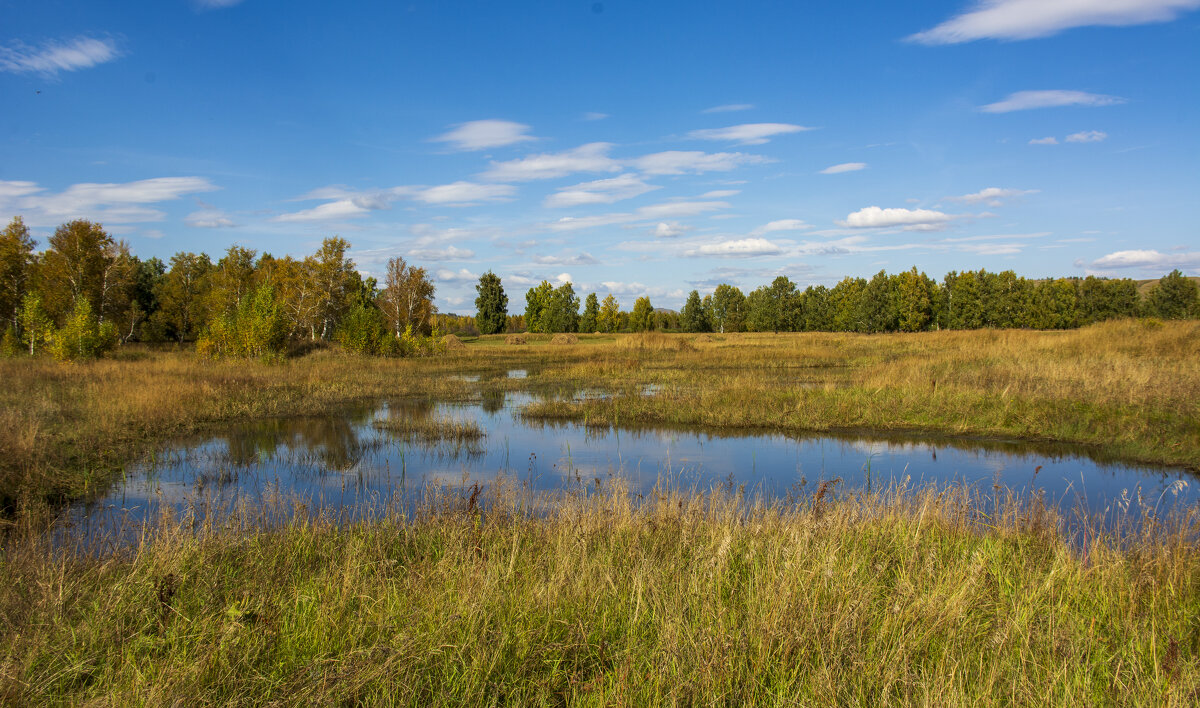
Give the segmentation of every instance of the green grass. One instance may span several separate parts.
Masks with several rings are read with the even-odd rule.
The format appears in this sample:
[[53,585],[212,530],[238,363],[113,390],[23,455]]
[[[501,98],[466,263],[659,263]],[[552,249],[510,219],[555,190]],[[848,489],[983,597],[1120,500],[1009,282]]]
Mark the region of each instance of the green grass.
[[972,512],[963,492],[926,490],[834,498],[824,489],[797,504],[765,506],[722,490],[707,495],[661,491],[638,503],[621,489],[536,498],[500,484],[477,497],[466,489],[409,514],[399,513],[348,527],[306,514],[256,535],[161,520],[149,542],[136,551],[101,559],[71,550],[51,551],[36,535],[6,546],[0,561],[0,704],[270,705],[356,703],[391,705],[919,704],[924,705],[1196,705],[1200,691],[1200,518],[1168,519],[1123,541],[1093,536],[1072,545],[1058,538],[1054,512],[1011,504],[993,517]]

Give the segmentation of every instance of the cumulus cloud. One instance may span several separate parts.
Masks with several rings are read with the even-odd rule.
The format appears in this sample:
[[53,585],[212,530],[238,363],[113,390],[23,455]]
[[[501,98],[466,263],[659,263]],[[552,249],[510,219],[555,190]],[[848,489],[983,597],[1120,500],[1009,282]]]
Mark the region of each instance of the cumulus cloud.
[[979,110],[988,113],[1002,113],[1043,108],[1070,106],[1086,106],[1093,107],[1114,105],[1124,103],[1124,98],[1073,90],[1028,90],[1012,93],[1001,101],[983,106]]
[[490,119],[473,121],[459,124],[452,130],[431,139],[432,141],[449,143],[455,150],[472,151],[505,146],[536,139],[528,134],[530,126],[510,121]]
[[837,174],[862,170],[867,167],[867,163],[855,162],[832,165],[820,171],[819,174]]
[[607,204],[635,197],[660,188],[646,183],[635,174],[627,173],[617,177],[586,182],[562,188],[545,199],[543,203],[545,207],[569,207],[592,204]]
[[1124,26],[1171,21],[1184,12],[1200,7],[1200,0],[977,0],[970,9],[930,29],[910,36],[909,40],[929,45],[963,43],[981,39],[1022,40],[1049,36],[1073,28],[1088,26]]
[[876,228],[900,226],[910,230],[934,230],[955,217],[938,211],[923,209],[888,208],[884,209],[877,206],[870,206],[848,215],[846,219],[836,223],[851,228]]
[[1005,188],[989,187],[975,193],[964,195],[947,197],[947,199],[972,204],[982,203],[986,202],[989,206],[1001,206],[1004,200],[1036,193],[1040,190],[1024,190]]
[[1107,133],[1095,130],[1083,131],[1069,135],[1065,139],[1066,142],[1073,143],[1079,143],[1102,142],[1108,137]]
[[756,107],[752,104],[726,104],[710,107],[702,110],[701,113],[708,114],[730,112],[736,112],[754,109]]
[[434,273],[437,279],[444,282],[471,282],[478,281],[480,275],[471,272],[464,268],[457,271],[443,268],[438,270]]
[[675,238],[682,235],[691,229],[691,227],[674,221],[669,222],[660,222],[654,227],[653,232],[656,238]]
[[13,73],[35,73],[50,77],[57,76],[58,72],[73,71],[88,68],[114,60],[120,55],[113,40],[84,37],[79,37],[68,41],[53,41],[45,43],[39,47],[31,47],[19,42],[0,47],[0,72]]
[[73,185],[59,193],[49,193],[34,182],[22,181],[0,181],[0,214],[22,214],[30,226],[47,226],[78,218],[94,219],[103,223],[130,223],[161,220],[166,216],[162,211],[145,206],[178,199],[186,195],[212,191],[220,188],[203,177],[163,177],[124,183],[82,183]]
[[763,238],[745,238],[743,239],[730,240],[709,244],[704,244],[684,252],[686,256],[755,257],[781,254],[782,250],[779,246]]
[[742,153],[707,153],[700,151],[666,151],[647,155],[631,160],[630,164],[645,173],[651,175],[667,175],[696,174],[717,171],[730,171],[743,165],[764,164],[773,161],[766,157]]
[[1057,145],[1058,141],[1055,137],[1051,136],[1042,138],[1032,139],[1028,141],[1028,144],[1033,145]]
[[781,220],[775,220],[755,229],[751,234],[760,235],[773,232],[804,230],[813,227],[802,220],[798,219],[785,219]]
[[812,128],[798,125],[781,123],[756,123],[731,126],[725,128],[693,130],[687,136],[694,139],[708,140],[729,141],[744,145],[755,145],[767,143],[774,136],[812,130]]
[[192,212],[185,217],[185,224],[191,227],[198,228],[221,228],[232,227],[236,224],[222,210],[209,208]]
[[561,153],[544,153],[502,162],[491,162],[490,168],[481,175],[486,179],[499,182],[522,181],[557,178],[580,172],[615,172],[621,169],[620,163],[607,155],[613,145],[603,142],[590,143]]
[[1165,254],[1155,250],[1124,250],[1108,254],[1092,262],[1093,267],[1101,269],[1121,269],[1136,268],[1155,271],[1168,271],[1176,268],[1185,269],[1200,269],[1200,252],[1182,252]]

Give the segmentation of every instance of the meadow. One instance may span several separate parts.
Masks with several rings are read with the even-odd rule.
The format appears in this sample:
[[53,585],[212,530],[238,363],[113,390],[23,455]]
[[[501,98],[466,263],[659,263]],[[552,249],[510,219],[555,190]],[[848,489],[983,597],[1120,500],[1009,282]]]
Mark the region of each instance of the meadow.
[[[516,346],[499,336],[465,340],[466,347],[428,358],[382,359],[320,348],[275,364],[200,359],[192,351],[127,348],[111,359],[66,365],[42,360],[0,360],[0,446],[7,528],[0,563],[0,703],[387,704],[843,704],[1194,705],[1200,698],[1200,509],[1161,515],[1134,499],[1130,512],[1150,521],[1065,535],[1062,513],[1035,500],[1007,497],[984,513],[962,487],[853,490],[830,484],[784,499],[762,499],[736,488],[692,489],[663,485],[647,496],[629,494],[618,482],[537,495],[514,480],[436,491],[419,501],[348,523],[278,498],[218,523],[163,516],[142,544],[99,554],[95,546],[55,543],[41,530],[63,502],[97,494],[130,464],[179,436],[250,418],[332,412],[353,401],[414,397],[476,401],[483,385],[464,375],[524,368],[527,378],[487,378],[492,390],[557,385],[608,390],[612,397],[530,404],[522,415],[603,425],[645,422],[801,431],[894,431],[978,439],[1039,440],[1077,444],[1095,456],[1200,469],[1200,323],[1123,320],[1062,332],[1016,330],[903,334],[585,335],[565,346],[535,334]],[[397,427],[396,435],[470,441],[478,429]]]

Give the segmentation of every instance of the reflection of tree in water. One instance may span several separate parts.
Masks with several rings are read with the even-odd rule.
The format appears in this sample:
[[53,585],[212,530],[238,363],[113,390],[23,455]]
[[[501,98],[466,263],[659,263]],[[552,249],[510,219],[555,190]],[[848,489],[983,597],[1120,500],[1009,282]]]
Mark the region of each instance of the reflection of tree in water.
[[486,389],[481,392],[481,406],[483,411],[487,413],[495,413],[503,409],[506,399],[506,395],[503,390],[495,389]]
[[229,463],[239,466],[249,466],[280,458],[282,452],[305,454],[309,461],[318,462],[323,468],[331,470],[347,470],[359,462],[364,451],[356,430],[366,422],[371,413],[371,408],[351,410],[340,416],[279,419],[270,419],[234,428],[221,438],[225,441]]

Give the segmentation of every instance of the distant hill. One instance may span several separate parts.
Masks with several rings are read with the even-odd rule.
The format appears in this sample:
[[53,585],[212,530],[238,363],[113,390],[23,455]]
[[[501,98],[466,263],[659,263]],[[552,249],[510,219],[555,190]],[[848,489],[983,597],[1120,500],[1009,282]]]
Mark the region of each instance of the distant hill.
[[[1162,278],[1153,278],[1155,279],[1135,280],[1140,295],[1145,296]],[[1187,276],[1187,279],[1200,285],[1200,276]]]

